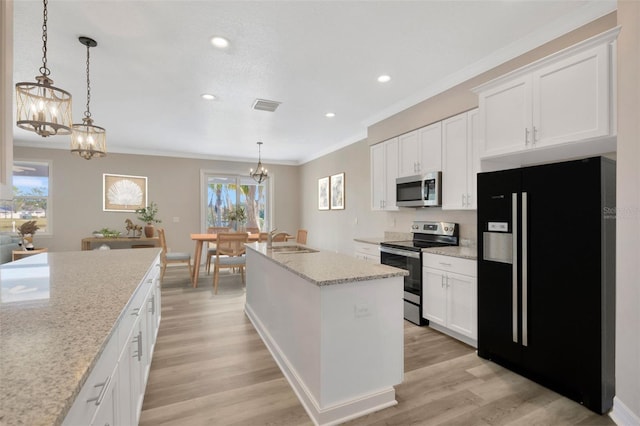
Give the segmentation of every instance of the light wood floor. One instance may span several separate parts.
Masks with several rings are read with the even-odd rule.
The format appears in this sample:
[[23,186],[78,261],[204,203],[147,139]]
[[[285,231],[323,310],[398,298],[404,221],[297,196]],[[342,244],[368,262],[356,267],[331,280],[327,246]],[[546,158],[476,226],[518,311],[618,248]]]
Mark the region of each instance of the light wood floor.
[[[190,287],[186,268],[178,267],[168,269],[163,285],[162,319],[139,425],[251,425],[312,425],[311,421],[243,311],[244,301],[244,288],[238,276],[221,275],[219,295],[212,294],[211,275],[201,274],[198,290]],[[472,348],[426,327],[417,327],[405,321],[405,381],[395,388],[398,405],[349,422],[348,425],[614,425],[607,416],[598,416],[580,405],[499,366],[478,357]]]

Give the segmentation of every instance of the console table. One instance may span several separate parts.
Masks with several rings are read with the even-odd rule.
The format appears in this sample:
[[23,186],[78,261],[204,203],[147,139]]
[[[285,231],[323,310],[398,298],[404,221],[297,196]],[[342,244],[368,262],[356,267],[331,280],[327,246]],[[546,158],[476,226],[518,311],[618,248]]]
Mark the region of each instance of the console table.
[[12,253],[12,261],[14,261],[30,256],[42,253],[47,252],[47,248],[36,248],[32,250],[13,250]]
[[112,249],[118,247],[113,247],[113,245],[118,246],[124,246],[128,248],[138,245],[158,247],[160,243],[158,237],[146,238],[148,237],[116,237],[112,238],[108,237],[86,237],[88,238],[83,238],[81,244],[82,250],[91,250],[92,244],[100,245],[105,244],[109,245]]

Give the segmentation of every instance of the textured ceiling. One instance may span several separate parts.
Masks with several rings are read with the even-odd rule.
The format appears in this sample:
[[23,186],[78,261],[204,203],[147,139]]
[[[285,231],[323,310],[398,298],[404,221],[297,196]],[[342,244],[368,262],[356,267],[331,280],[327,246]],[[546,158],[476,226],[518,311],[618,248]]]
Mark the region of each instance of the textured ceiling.
[[[91,111],[96,125],[107,128],[107,151],[253,161],[257,155],[256,141],[263,141],[262,156],[268,163],[299,164],[365,137],[367,126],[483,71],[615,9],[615,1],[247,1],[155,1],[49,0],[48,63],[55,85],[71,92],[74,97],[74,122],[80,122],[86,105],[85,69],[86,49],[77,40],[80,35],[94,38],[99,45],[91,50]],[[33,81],[41,64],[42,1],[16,0],[14,4],[14,82]],[[16,145],[68,147],[70,137],[58,136],[45,139],[14,127]],[[256,98],[283,102],[275,113],[250,109]],[[227,50],[214,49],[209,40],[214,34],[228,38],[232,44]],[[379,74],[389,74],[393,79],[384,85],[375,81]],[[213,93],[219,98],[213,102],[200,99],[201,93]],[[328,111],[337,115],[330,119],[324,116]]]

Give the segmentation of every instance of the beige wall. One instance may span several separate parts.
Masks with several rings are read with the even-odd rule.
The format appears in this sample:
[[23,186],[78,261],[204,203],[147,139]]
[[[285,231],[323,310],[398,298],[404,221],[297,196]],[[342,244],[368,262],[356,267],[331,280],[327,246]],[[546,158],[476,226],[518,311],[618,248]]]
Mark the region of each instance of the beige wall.
[[616,418],[619,424],[640,424],[640,287],[638,280],[640,273],[640,125],[639,117],[640,105],[640,86],[638,78],[640,74],[640,2],[623,0],[618,2],[618,23],[623,27],[618,39],[618,108],[617,203],[618,212],[617,216],[616,315],[616,399],[614,403],[614,414],[619,415],[621,406],[626,406],[635,418]]
[[[158,203],[161,225],[166,229],[168,244],[172,251],[193,252],[194,245],[189,238],[189,233],[201,231],[200,198],[200,169],[211,170],[219,172],[245,175],[254,164],[234,162],[120,154],[109,154],[104,158],[86,161],[65,150],[15,147],[14,156],[16,160],[52,160],[52,201],[51,212],[53,223],[53,235],[49,237],[36,235],[38,245],[46,246],[52,251],[66,251],[79,250],[81,239],[90,235],[92,231],[105,227],[124,231],[124,222],[127,217],[140,224],[134,213],[104,212],[102,208],[102,173],[144,176],[148,177],[148,200]],[[275,184],[274,203],[273,207],[275,223],[282,230],[295,233],[299,222],[299,204],[298,167],[290,166],[267,165]],[[179,222],[173,222],[174,217],[179,218]]]

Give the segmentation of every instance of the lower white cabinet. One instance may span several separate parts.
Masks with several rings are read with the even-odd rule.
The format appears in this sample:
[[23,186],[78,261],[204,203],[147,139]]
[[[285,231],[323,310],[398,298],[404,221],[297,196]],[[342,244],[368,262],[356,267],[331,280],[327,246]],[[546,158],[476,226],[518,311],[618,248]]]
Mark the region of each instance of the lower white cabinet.
[[369,262],[376,263],[380,263],[380,254],[379,245],[370,243],[359,242],[355,242],[355,257]]
[[158,257],[129,301],[89,376],[64,420],[63,425],[128,426],[138,424],[156,338],[160,320],[160,306],[159,259]]
[[477,346],[477,262],[473,260],[427,253],[423,253],[423,317],[429,320],[432,326],[473,346]]

